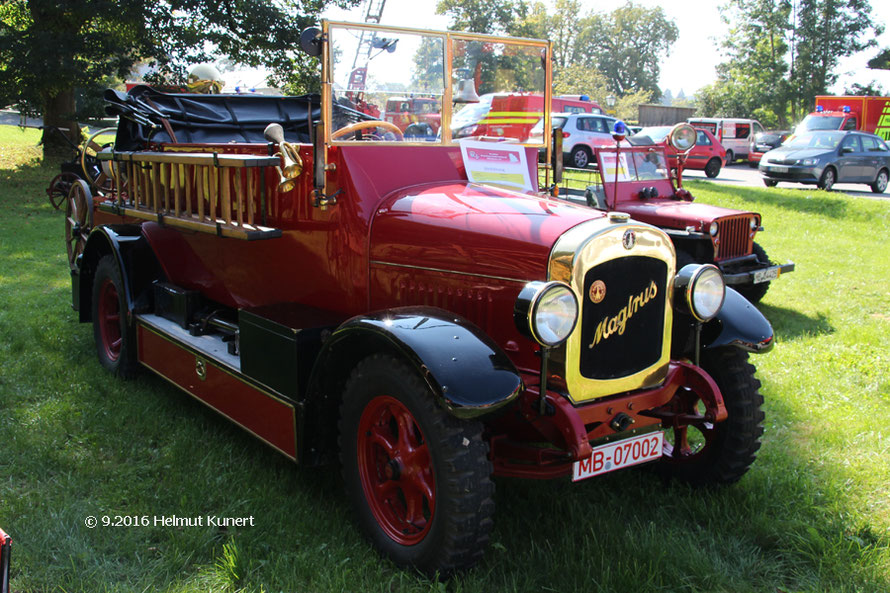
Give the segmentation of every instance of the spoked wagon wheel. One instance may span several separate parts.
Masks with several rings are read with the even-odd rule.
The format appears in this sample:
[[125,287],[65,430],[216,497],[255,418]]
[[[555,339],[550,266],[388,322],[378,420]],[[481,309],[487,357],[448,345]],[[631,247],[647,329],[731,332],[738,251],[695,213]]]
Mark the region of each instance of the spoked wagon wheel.
[[93,225],[93,209],[92,194],[88,184],[81,179],[77,179],[72,185],[69,191],[66,202],[65,234],[69,265],[72,270],[76,269],[76,259],[83,251],[90,231]]
[[66,200],[73,184],[80,178],[75,174],[68,172],[63,172],[53,178],[46,191],[50,202],[53,207],[58,210]]
[[85,178],[89,181],[89,185],[94,191],[105,192],[110,191],[112,182],[110,171],[110,161],[100,161],[97,157],[98,153],[108,148],[113,148],[114,142],[99,143],[96,139],[100,136],[112,134],[117,130],[113,127],[99,129],[88,138],[81,149],[80,162]]
[[374,355],[359,363],[348,380],[341,405],[340,428],[340,452],[345,484],[362,528],[377,548],[400,565],[413,566],[429,574],[447,575],[455,570],[468,568],[477,562],[487,547],[494,509],[490,462],[479,422],[459,420],[449,415],[437,405],[427,384],[406,364],[390,356]]
[[703,417],[704,403],[691,388],[681,388],[670,405],[673,412],[688,419],[666,432],[661,467],[666,475],[682,479],[696,485],[728,484],[738,481],[750,467],[761,444],[764,414],[762,410],[763,398],[759,391],[760,383],[754,376],[754,367],[747,362],[748,353],[733,347],[728,347],[702,353],[701,367],[714,379],[721,391],[727,411],[727,419],[718,423],[709,422]]

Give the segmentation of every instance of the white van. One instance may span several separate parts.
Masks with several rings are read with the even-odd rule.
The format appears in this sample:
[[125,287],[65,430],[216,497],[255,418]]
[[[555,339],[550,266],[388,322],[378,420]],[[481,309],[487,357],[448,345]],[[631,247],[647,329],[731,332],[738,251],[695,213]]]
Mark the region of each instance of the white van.
[[751,138],[765,130],[757,120],[736,118],[690,118],[686,121],[696,128],[707,129],[719,140],[726,151],[726,163],[729,164],[738,159],[747,158],[749,150],[749,143]]

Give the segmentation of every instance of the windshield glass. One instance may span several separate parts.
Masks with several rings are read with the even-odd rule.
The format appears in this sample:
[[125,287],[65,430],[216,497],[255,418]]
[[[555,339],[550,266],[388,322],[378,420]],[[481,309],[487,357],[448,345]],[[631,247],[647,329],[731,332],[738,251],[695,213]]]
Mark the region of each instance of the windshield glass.
[[660,142],[666,138],[672,128],[667,126],[663,127],[645,127],[637,134],[647,136],[655,142]]
[[811,132],[796,136],[790,143],[786,142],[785,146],[793,148],[818,148],[833,149],[837,147],[845,135],[843,132]]
[[844,117],[838,116],[822,116],[810,114],[804,118],[799,127],[799,131],[830,130],[838,130],[842,123]]
[[[452,139],[469,138],[539,144],[528,140],[533,126],[544,114],[547,73],[545,67],[546,42],[501,38],[446,32],[422,32],[360,24],[330,23],[328,65],[325,80],[330,93],[332,139],[340,141],[364,140],[391,141],[402,140],[441,142]],[[442,121],[451,121],[447,133],[441,131]]]
[[616,172],[616,152],[601,149],[600,153],[603,169],[602,179],[605,184],[617,182],[648,181],[669,178],[669,172],[664,154],[661,150],[650,149],[644,150],[622,151],[618,156],[618,166]]
[[[400,133],[434,141],[441,122],[441,103],[444,92],[445,70],[444,66],[445,40],[443,36],[337,27],[331,27],[330,32],[332,63],[332,107],[333,127],[335,131],[361,121],[374,120],[383,121],[390,125],[373,126],[354,132],[362,140],[397,140]],[[415,99],[424,99],[427,107],[418,113],[411,107]],[[353,139],[353,133],[343,137]]]

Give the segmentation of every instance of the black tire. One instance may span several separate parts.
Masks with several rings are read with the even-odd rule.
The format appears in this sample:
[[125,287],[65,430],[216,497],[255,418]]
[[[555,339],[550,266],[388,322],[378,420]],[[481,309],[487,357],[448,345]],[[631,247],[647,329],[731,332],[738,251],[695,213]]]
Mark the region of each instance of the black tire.
[[[761,283],[740,285],[734,288],[743,296],[752,303],[759,303],[765,295],[769,289],[771,282],[767,281]],[[762,265],[772,265],[765,250],[758,243],[754,242],[752,252],[757,258],[758,262]]]
[[884,193],[888,185],[888,180],[890,180],[890,172],[886,169],[881,169],[878,173],[874,182],[870,186],[872,192],[877,193]]
[[754,169],[758,168],[758,162],[750,161],[748,161],[748,164],[750,168],[754,168]]
[[834,168],[829,166],[825,168],[821,177],[818,183],[818,187],[826,191],[830,191],[837,180],[837,176],[836,172]]
[[709,178],[715,178],[719,175],[721,168],[721,163],[719,158],[714,157],[708,161],[704,169],[705,174]]
[[133,332],[126,322],[126,310],[125,289],[117,262],[112,255],[106,255],[99,261],[93,281],[92,292],[92,320],[98,359],[104,368],[118,377],[126,379],[136,375],[139,367],[136,358],[136,340]]
[[[345,486],[357,515],[359,525],[375,546],[399,565],[412,566],[428,574],[448,575],[455,571],[469,568],[479,561],[488,545],[494,510],[492,472],[487,443],[482,439],[482,423],[460,420],[449,415],[437,405],[429,387],[413,369],[398,359],[384,355],[372,355],[357,365],[346,384],[340,409],[339,434],[340,455]],[[397,445],[388,449],[387,442]]]
[[573,148],[570,154],[569,161],[572,167],[582,169],[587,167],[592,162],[593,158],[591,150],[585,146],[580,145]]
[[726,164],[727,166],[733,163],[735,159],[735,155],[733,151],[731,150],[727,150],[726,153]]
[[[764,415],[762,410],[763,398],[759,391],[760,381],[754,377],[755,367],[747,362],[748,353],[733,347],[726,347],[702,352],[701,366],[715,380],[721,391],[727,411],[727,418],[722,422],[714,424],[703,422],[690,426],[686,431],[695,431],[704,436],[704,442],[697,447],[673,457],[673,447],[676,442],[676,429],[665,434],[665,453],[659,466],[667,476],[684,480],[696,486],[726,485],[736,482],[745,474],[755,459],[761,444]],[[696,411],[693,405],[689,412]]]
[[763,182],[766,187],[774,187],[777,185],[778,181],[769,179],[763,179]]

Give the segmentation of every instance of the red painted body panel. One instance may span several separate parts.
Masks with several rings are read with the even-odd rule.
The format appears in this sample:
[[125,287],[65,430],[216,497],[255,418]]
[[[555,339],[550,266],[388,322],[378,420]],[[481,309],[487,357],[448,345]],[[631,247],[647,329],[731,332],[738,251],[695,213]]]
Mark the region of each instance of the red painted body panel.
[[[702,128],[695,128],[702,130],[712,143],[710,146],[696,144],[689,153],[684,164],[684,168],[693,169],[704,169],[710,159],[716,157],[721,160],[721,168],[726,164],[726,151],[720,142],[709,130]],[[670,145],[667,139],[658,144],[664,145],[668,158],[668,162],[671,167],[677,167],[677,157],[678,151]]]
[[197,357],[205,361],[206,378],[201,381],[196,372],[196,355],[140,324],[137,335],[140,362],[283,453],[292,459],[296,459],[296,420],[294,407],[244,382],[229,371],[223,370],[203,357]]
[[697,232],[708,232],[708,228],[711,222],[722,217],[744,215],[755,216],[753,212],[741,211],[694,202],[687,202],[665,199],[654,199],[643,201],[639,200],[622,202],[619,209],[630,214],[632,218],[658,226],[683,230],[692,225]]
[[[357,314],[369,310],[368,274],[372,217],[389,206],[382,205],[392,191],[426,182],[424,199],[428,209],[415,212],[401,201],[397,207],[399,220],[413,222],[400,226],[407,234],[400,239],[388,231],[376,235],[381,245],[373,257],[388,258],[401,246],[403,261],[436,261],[431,248],[451,257],[453,264],[441,259],[443,266],[505,276],[505,266],[519,262],[540,277],[549,247],[562,230],[598,214],[567,205],[513,193],[479,188],[467,191],[465,172],[458,147],[379,146],[357,145],[332,149],[330,161],[334,164],[338,204],[324,210],[313,207],[310,187],[311,153],[307,147],[300,147],[304,162],[303,181],[295,190],[282,194],[272,191],[268,224],[283,230],[280,239],[246,242],[163,227],[155,223],[145,223],[142,230],[159,259],[170,282],[185,289],[199,290],[218,303],[233,307],[251,307],[291,301],[347,314]],[[444,224],[443,213],[469,207],[463,201],[471,198],[482,201],[474,207],[473,224],[481,226],[456,233],[456,226]],[[513,214],[539,212],[544,228],[526,224],[536,217],[513,216],[526,226],[513,228],[504,221],[513,207]],[[478,235],[472,260],[460,255],[459,247],[472,235]],[[535,266],[527,263],[532,243],[538,243],[540,252]],[[507,208],[500,214],[479,218],[478,209]],[[564,212],[564,216],[552,218],[547,213],[553,211]],[[427,237],[431,243],[418,245],[418,237]],[[121,218],[108,215],[108,222],[122,222]],[[430,180],[445,184],[439,190]],[[427,228],[419,235],[417,228]]]

